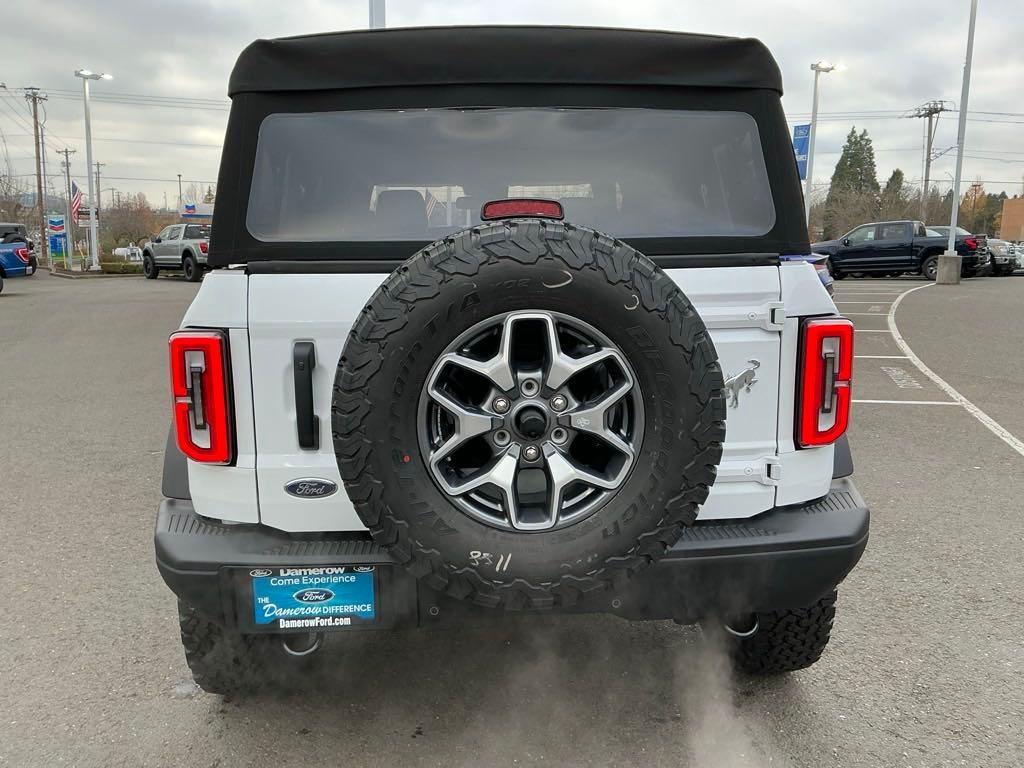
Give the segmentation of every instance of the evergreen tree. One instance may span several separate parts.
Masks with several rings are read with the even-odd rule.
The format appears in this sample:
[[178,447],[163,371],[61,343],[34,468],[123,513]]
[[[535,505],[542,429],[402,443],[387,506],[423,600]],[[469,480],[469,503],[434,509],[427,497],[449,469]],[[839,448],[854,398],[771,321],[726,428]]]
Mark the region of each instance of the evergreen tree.
[[906,217],[911,197],[905,192],[905,179],[903,171],[897,168],[893,171],[881,193],[881,202],[880,211],[882,219],[900,219]]
[[863,216],[877,216],[881,200],[872,142],[865,129],[858,134],[854,126],[849,133],[832,177],[825,204],[824,221],[824,237],[833,238],[865,220]]

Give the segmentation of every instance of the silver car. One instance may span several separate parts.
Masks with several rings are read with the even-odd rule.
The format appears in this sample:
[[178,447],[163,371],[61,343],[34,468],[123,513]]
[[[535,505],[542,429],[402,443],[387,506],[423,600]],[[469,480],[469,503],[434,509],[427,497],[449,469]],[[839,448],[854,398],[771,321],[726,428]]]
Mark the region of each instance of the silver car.
[[996,276],[1006,276],[1011,274],[1018,268],[1019,258],[1018,251],[1019,247],[1008,241],[995,239],[989,239],[988,244],[992,274]]
[[207,258],[211,228],[208,224],[180,223],[167,226],[154,238],[143,246],[143,274],[150,279],[155,279],[161,270],[179,270],[183,272],[186,279],[193,282],[200,280],[207,267]]

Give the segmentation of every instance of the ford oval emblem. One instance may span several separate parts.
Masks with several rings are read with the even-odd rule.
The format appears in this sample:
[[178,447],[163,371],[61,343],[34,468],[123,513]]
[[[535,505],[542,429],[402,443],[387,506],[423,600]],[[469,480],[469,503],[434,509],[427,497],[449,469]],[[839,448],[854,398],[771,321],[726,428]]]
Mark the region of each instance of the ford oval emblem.
[[299,602],[309,604],[329,602],[335,596],[333,590],[322,588],[308,588],[294,593],[293,598]]
[[272,570],[268,569],[255,569],[250,571],[250,576],[254,578],[262,578],[267,577],[272,575]]
[[302,478],[291,481],[284,486],[286,492],[290,495],[300,498],[322,498],[330,496],[338,490],[337,484],[329,480],[318,478]]

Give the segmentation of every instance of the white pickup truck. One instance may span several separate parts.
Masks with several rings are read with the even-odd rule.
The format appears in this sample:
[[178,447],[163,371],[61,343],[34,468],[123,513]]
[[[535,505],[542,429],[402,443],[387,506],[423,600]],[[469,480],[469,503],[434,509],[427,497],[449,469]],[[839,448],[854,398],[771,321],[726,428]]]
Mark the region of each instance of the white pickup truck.
[[632,620],[665,619],[723,627],[737,664],[750,672],[783,673],[817,662],[831,634],[838,586],[868,543],[869,512],[854,486],[845,433],[850,416],[853,333],[811,267],[799,180],[781,102],[780,71],[757,40],[655,32],[578,28],[474,27],[351,32],[255,42],[241,54],[230,80],[232,106],[221,165],[208,276],[169,342],[173,417],[155,536],[157,567],[179,600],[182,642],[196,681],[209,692],[239,691],[264,681],[266,669],[317,650],[324,633],[426,627],[500,613],[607,612]]

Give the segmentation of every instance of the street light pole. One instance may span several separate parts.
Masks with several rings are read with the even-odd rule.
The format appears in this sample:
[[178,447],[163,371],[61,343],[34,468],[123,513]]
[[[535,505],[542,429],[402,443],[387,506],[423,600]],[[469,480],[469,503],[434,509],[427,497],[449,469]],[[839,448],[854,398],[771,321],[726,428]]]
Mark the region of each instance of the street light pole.
[[178,183],[178,189],[179,193],[178,198],[178,209],[179,215],[182,211],[183,204],[182,187],[182,174],[178,173],[177,175]]
[[100,270],[98,245],[97,198],[92,173],[93,163],[89,93],[89,81],[94,80],[109,80],[113,77],[108,74],[98,74],[86,69],[75,70],[75,75],[82,79],[84,107],[87,163],[86,170],[90,203],[90,270],[95,271]]
[[811,194],[813,175],[813,165],[816,137],[816,127],[819,99],[819,74],[833,72],[837,66],[822,60],[811,65],[811,69],[814,73],[814,78],[811,119],[809,131],[808,152],[806,167],[805,198],[805,218],[809,227],[811,204]]
[[961,184],[963,155],[971,71],[978,0],[971,0],[971,4],[967,46],[962,85],[962,92],[959,107],[957,153],[951,210],[950,226],[946,252],[939,256],[936,280],[937,284],[959,284],[961,277],[962,259],[955,249],[955,243]]

